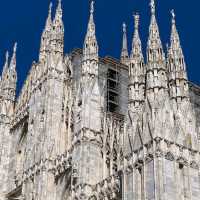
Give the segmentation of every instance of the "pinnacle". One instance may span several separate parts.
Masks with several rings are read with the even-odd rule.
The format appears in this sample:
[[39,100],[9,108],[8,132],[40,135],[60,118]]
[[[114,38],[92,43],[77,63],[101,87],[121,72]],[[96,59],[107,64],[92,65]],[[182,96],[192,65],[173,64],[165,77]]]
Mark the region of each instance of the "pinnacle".
[[11,60],[10,67],[11,69],[15,69],[16,67],[16,55],[17,47],[17,43],[15,43],[13,49],[13,55]]

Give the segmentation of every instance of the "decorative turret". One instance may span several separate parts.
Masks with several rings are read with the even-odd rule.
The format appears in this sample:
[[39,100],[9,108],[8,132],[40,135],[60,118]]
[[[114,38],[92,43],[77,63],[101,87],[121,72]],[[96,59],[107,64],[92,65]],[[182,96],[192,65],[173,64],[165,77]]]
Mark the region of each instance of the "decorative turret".
[[182,49],[178,32],[176,26],[175,18],[175,14],[173,10],[171,12],[172,16],[172,20],[171,39],[171,44],[169,48],[168,49],[168,56],[167,61],[169,73],[169,81],[170,93],[170,97],[171,99],[175,99],[177,102],[177,99],[189,98],[188,78],[187,77],[186,66]]
[[47,56],[50,50],[50,43],[52,28],[52,20],[51,16],[52,10],[52,3],[50,3],[48,15],[46,22],[45,28],[42,34],[41,41],[40,51],[39,60],[41,62],[43,62]]
[[144,59],[142,51],[142,47],[140,38],[139,33],[139,16],[137,13],[135,16],[134,14],[135,22],[135,30],[133,38],[132,46],[132,50],[130,58],[129,73],[129,107],[136,106],[136,107],[140,105],[143,101],[144,103],[145,77],[145,72]]
[[55,17],[53,21],[53,28],[51,40],[51,52],[53,52],[56,56],[57,54],[63,56],[64,52],[64,26],[62,18],[63,14],[62,9],[62,5],[61,0],[58,0],[58,5],[56,11]]
[[147,47],[147,95],[152,93],[153,92],[155,93],[156,89],[158,91],[162,89],[167,89],[167,80],[166,69],[165,56],[163,50],[162,44],[160,38],[158,25],[156,20],[155,11],[155,1],[151,0],[150,7],[151,5],[151,21],[149,31],[149,37]]
[[121,59],[121,63],[125,65],[129,65],[129,57],[127,43],[127,38],[126,25],[127,24],[123,23],[123,39],[122,44]]
[[93,77],[98,75],[98,45],[96,37],[95,29],[94,16],[93,18],[94,10],[94,1],[91,1],[90,14],[90,16],[87,31],[84,43],[83,50],[82,69],[82,73],[84,76],[88,74],[89,75]]

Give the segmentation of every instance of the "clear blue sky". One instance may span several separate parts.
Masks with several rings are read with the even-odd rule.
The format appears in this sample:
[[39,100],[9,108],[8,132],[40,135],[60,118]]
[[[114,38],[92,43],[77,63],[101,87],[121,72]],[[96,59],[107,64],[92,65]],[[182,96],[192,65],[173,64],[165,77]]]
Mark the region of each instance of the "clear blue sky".
[[[45,21],[47,16],[50,0],[5,0],[1,1],[0,12],[0,67],[1,71],[4,60],[4,54],[7,49],[11,52],[14,41],[18,42],[17,62],[18,80],[18,88],[20,88],[34,59],[37,61],[40,42],[41,33],[44,27]],[[122,36],[121,27],[123,22],[127,22],[128,30],[129,49],[130,51],[133,31],[133,20],[132,13],[139,12],[141,16],[140,32],[143,43],[144,53],[146,46],[150,17],[149,0],[96,0],[95,7],[95,18],[97,30],[97,37],[100,49],[100,56],[110,55],[114,57],[119,58],[121,47]],[[200,10],[199,12],[200,4],[199,0],[157,0],[157,16],[164,48],[169,41],[171,22],[170,10],[175,9],[177,25],[179,31],[188,69],[189,79],[195,83],[200,84],[200,67],[199,62],[200,58],[199,54],[200,42]],[[82,47],[87,25],[88,18],[89,4],[89,0],[62,0],[63,4],[65,32],[65,52],[67,53],[76,47]],[[57,2],[56,0],[52,0],[55,9]]]

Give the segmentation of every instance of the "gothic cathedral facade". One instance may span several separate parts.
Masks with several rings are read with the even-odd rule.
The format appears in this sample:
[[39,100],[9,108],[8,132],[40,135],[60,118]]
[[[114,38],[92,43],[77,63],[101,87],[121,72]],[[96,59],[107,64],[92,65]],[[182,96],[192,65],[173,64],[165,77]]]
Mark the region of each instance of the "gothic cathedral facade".
[[134,14],[135,27],[133,37],[131,54],[129,55],[127,47],[126,25],[123,24],[123,43],[120,61],[108,56],[100,59],[98,44],[95,31],[94,10],[94,1],[91,1],[90,13],[87,31],[82,49],[76,49],[68,54],[64,54],[64,27],[62,17],[62,7],[61,0],[59,0],[55,15],[52,20],[52,3],[50,6],[46,24],[42,35],[38,62],[33,62],[30,71],[18,97],[16,99],[16,84],[17,80],[16,65],[16,57],[17,45],[15,44],[11,60],[7,52],[0,83],[0,200],[200,200],[200,88],[188,81],[185,61],[176,24],[175,14],[172,10],[171,32],[170,43],[165,54],[160,37],[156,16],[156,8],[154,0],[150,2],[151,16],[145,60],[140,35],[140,14]]

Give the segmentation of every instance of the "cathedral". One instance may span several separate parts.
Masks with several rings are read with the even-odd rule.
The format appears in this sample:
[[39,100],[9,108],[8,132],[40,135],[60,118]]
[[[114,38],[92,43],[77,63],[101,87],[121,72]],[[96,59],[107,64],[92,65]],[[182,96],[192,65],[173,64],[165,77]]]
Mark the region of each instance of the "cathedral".
[[47,20],[41,38],[39,57],[38,62],[33,62],[20,93],[16,96],[16,87],[17,79],[16,64],[17,44],[14,45],[12,57],[7,52],[0,81],[0,200],[200,200],[200,87],[188,81],[186,65],[176,24],[175,12],[171,10],[171,29],[170,42],[165,53],[160,37],[155,1],[149,0],[151,16],[145,59],[140,34],[140,14],[134,14],[134,29],[131,54],[129,54],[127,46],[126,25],[123,23],[121,60],[110,57],[99,57],[99,49],[95,31],[94,8],[94,0],[91,1],[88,25],[84,42],[82,49],[75,49],[67,54],[64,53],[64,32],[62,2],[58,0],[58,4],[52,20],[52,4],[50,4]]

